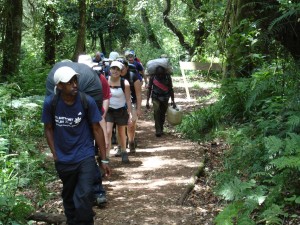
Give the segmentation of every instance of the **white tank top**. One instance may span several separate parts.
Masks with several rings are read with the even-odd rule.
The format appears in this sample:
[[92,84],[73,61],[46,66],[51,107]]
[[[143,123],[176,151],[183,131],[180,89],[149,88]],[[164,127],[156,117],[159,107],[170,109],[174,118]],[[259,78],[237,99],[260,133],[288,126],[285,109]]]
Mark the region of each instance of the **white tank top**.
[[111,93],[111,95],[109,107],[114,109],[118,109],[124,107],[125,107],[126,101],[125,93],[123,91],[121,87],[115,88],[110,87]]

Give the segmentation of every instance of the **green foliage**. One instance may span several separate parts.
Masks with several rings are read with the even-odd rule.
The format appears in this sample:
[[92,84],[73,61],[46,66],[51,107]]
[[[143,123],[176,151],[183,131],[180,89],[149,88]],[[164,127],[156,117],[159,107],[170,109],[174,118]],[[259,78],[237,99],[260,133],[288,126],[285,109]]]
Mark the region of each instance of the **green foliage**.
[[[41,112],[41,106],[43,97],[37,97],[21,98],[24,94],[18,85],[14,83],[0,86],[0,139],[0,221],[4,224],[25,224],[27,217],[34,209],[38,205],[50,195],[49,191],[45,191],[44,185],[53,178],[52,172],[53,168],[45,168],[44,163],[44,157],[38,148],[40,139],[43,135],[43,128],[40,122]],[[30,199],[21,192],[29,187],[37,190],[36,195]]]
[[217,126],[219,121],[220,113],[220,109],[210,106],[208,107],[207,107],[191,113],[191,114],[184,116],[183,120],[181,124],[177,126],[177,128],[181,133],[182,131],[184,135],[192,140],[199,140],[207,138],[209,138],[209,136],[206,137],[205,135],[209,134],[210,131],[214,130]]
[[263,212],[260,217],[262,219],[258,222],[265,222],[267,224],[274,224],[274,225],[278,224],[278,225],[282,224],[282,219],[280,217],[288,215],[282,210],[282,208],[281,207],[275,204],[273,204]]
[[[228,140],[231,145],[231,150],[228,154],[225,161],[225,171],[219,174],[217,179],[218,181],[216,192],[225,199],[234,202],[241,202],[245,204],[253,189],[263,188],[259,198],[264,200],[254,209],[259,211],[259,220],[268,224],[282,224],[282,216],[287,216],[283,208],[277,205],[287,204],[282,197],[282,193],[288,193],[297,196],[299,183],[298,178],[300,172],[299,161],[299,151],[300,137],[297,132],[299,125],[299,111],[295,111],[295,106],[291,104],[298,95],[296,86],[284,76],[278,76],[278,73],[269,74],[260,72],[255,74],[254,78],[247,81],[245,86],[249,86],[248,95],[241,95],[246,96],[244,103],[240,101],[240,110],[243,110],[243,120],[241,120],[235,130],[228,136]],[[221,216],[231,218],[225,209]],[[237,178],[231,179],[237,174],[240,180],[241,179],[250,181],[239,182]],[[231,107],[233,114],[239,113],[235,111],[239,107]],[[220,101],[227,103],[226,97]],[[231,89],[234,91],[244,89]]]

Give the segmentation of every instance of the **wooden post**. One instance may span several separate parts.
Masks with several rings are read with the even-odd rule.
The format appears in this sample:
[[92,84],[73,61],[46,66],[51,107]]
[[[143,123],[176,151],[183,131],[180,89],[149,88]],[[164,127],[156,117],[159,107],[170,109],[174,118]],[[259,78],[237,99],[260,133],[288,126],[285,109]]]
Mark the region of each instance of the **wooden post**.
[[179,62],[182,75],[183,76],[184,84],[186,92],[187,99],[190,100],[190,95],[188,87],[188,83],[186,78],[184,70],[184,66],[181,65],[185,62],[179,61],[181,62]]
[[216,63],[210,63],[192,62],[187,62],[179,61],[180,68],[183,78],[186,92],[187,98],[189,101],[190,99],[190,95],[188,87],[188,84],[184,70],[207,70],[222,71],[222,67],[220,64]]

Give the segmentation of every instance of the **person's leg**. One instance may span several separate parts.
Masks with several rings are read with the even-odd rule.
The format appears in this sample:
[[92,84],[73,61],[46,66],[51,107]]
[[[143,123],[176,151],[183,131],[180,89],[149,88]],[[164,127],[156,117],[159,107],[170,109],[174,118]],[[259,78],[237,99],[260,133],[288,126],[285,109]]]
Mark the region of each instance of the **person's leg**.
[[[65,165],[57,163],[55,164],[58,175],[62,182],[63,186],[62,195],[64,209],[67,220],[68,225],[76,225],[76,223],[74,220],[76,212],[75,211],[75,206],[73,201],[73,197],[78,175],[77,171],[76,171],[74,166],[73,170],[71,170],[73,168],[67,168],[66,165]],[[66,171],[66,169],[67,169],[71,171]]]
[[155,132],[157,137],[160,137],[161,135],[162,128],[161,125],[161,120],[162,122],[161,115],[162,115],[160,105],[160,101],[159,101],[155,99],[153,99],[153,109],[155,125]]
[[95,161],[94,157],[90,157],[86,159],[85,159],[79,163],[78,170],[79,171],[77,183],[75,189],[73,198],[76,211],[75,220],[77,225],[78,224],[93,224],[93,218],[95,214],[94,213],[92,208],[93,206],[93,185],[96,171],[95,170]]
[[115,153],[115,157],[121,157],[121,154],[122,150],[121,152],[120,138],[119,133],[117,128],[116,130],[117,143],[117,147],[116,148],[117,152]]
[[136,152],[135,147],[135,137],[136,127],[137,121],[135,120],[136,121],[132,121],[132,126],[128,127],[127,128],[127,132],[128,138],[129,148],[131,153],[135,153]]
[[160,111],[161,115],[160,116],[160,120],[161,134],[163,134],[163,127],[165,122],[166,114],[168,107],[169,106],[168,101],[162,101],[164,102],[160,102]]
[[106,196],[106,192],[102,184],[102,175],[100,169],[98,165],[95,160],[95,178],[93,186],[94,196],[94,202],[99,206],[107,202]]
[[134,104],[132,104],[132,126],[128,126],[127,128],[127,132],[129,147],[131,153],[134,153],[135,151],[135,140],[136,126],[138,117],[137,116],[136,105]]
[[124,163],[128,163],[129,161],[128,156],[126,150],[126,126],[124,126],[118,125],[117,128],[119,136],[120,142],[121,150],[122,162]]
[[112,144],[117,144],[117,138],[116,129],[116,125],[114,122],[112,132],[111,143]]
[[106,125],[107,130],[108,142],[108,151],[110,151],[112,145],[111,140],[113,128],[114,123],[110,122],[107,122]]

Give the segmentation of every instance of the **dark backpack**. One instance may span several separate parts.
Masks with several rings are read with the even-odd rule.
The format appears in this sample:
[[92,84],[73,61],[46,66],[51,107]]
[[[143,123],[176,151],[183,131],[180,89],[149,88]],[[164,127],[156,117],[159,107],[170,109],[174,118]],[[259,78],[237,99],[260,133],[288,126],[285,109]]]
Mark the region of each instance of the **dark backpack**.
[[57,69],[61,67],[66,66],[70,67],[78,73],[80,74],[78,78],[78,88],[79,92],[82,92],[93,97],[100,111],[102,110],[103,98],[102,89],[102,85],[98,75],[93,69],[86,65],[81,63],[69,62],[60,62],[55,64],[49,73],[46,82],[46,94],[47,96],[53,94],[54,94],[54,89],[55,85],[54,80],[54,74]]

